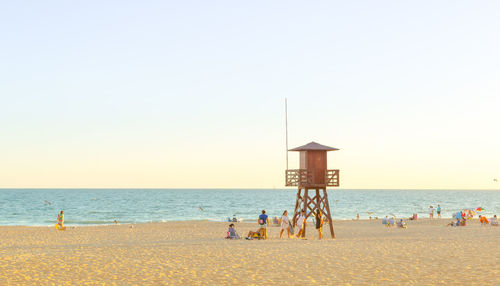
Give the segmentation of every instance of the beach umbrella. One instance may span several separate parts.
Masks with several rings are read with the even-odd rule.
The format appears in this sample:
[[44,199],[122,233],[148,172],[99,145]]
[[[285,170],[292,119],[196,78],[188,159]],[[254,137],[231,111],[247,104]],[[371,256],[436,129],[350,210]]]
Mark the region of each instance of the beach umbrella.
[[480,207],[476,208],[476,211],[484,211],[484,208]]

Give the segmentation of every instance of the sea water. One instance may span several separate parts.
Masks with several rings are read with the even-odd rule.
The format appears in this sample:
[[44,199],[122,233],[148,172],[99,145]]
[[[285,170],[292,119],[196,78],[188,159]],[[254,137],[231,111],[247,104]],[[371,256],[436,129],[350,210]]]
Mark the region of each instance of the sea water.
[[[136,223],[193,220],[203,220],[224,221],[235,216],[240,219],[255,221],[263,208],[271,216],[280,216],[285,209],[293,214],[297,192],[296,189],[272,189],[268,190],[258,189],[0,189],[0,225],[54,225],[59,210],[64,210],[66,225],[88,225],[111,224],[116,220],[120,223]],[[417,213],[421,217],[428,217],[429,206],[441,205],[443,218],[450,218],[453,213],[466,208],[475,209],[479,207],[486,209],[482,213],[488,216],[495,214],[500,215],[500,191],[442,190],[355,190],[329,189],[328,193],[330,206],[334,219],[354,219],[359,212],[360,218],[395,216],[405,218]]]

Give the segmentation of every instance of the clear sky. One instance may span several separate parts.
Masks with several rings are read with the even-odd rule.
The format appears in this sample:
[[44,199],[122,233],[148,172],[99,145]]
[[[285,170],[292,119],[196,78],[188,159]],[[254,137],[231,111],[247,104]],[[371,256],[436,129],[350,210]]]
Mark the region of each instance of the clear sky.
[[[341,188],[435,188],[500,189],[500,184],[492,180],[500,176],[500,1],[124,1],[115,1],[2,1],[0,7],[0,187],[109,187],[210,188],[225,187],[262,188],[283,187],[285,162],[284,97],[289,101],[289,143],[294,147],[313,141],[342,149],[329,154],[329,168],[341,168]],[[290,152],[290,168],[298,168],[298,154]]]

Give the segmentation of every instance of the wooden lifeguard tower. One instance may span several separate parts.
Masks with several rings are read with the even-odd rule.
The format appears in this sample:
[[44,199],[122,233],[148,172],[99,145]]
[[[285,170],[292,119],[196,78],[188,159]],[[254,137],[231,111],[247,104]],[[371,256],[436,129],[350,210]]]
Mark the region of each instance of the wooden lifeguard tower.
[[[310,216],[315,214],[318,209],[322,211],[323,216],[328,222],[332,238],[335,237],[326,187],[339,187],[339,170],[327,170],[327,152],[339,150],[339,149],[322,145],[315,142],[311,142],[307,144],[288,151],[296,151],[300,152],[300,169],[290,169],[286,170],[286,186],[297,186],[298,190],[292,223],[295,228],[296,220],[302,209],[306,211],[306,219]],[[304,227],[302,236],[305,237],[306,225]]]

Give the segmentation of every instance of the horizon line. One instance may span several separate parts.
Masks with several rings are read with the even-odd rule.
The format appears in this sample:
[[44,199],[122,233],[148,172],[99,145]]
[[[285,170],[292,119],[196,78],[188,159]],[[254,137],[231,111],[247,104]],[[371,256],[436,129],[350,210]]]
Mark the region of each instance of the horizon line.
[[[221,188],[215,187],[205,188],[183,187],[26,187],[18,187],[12,188],[4,187],[0,187],[0,190],[46,190],[50,189],[63,190],[115,190],[119,189],[124,190],[193,190],[297,190],[297,188],[233,188],[227,187]],[[415,190],[416,191],[421,190],[428,191],[426,190],[435,191],[500,191],[500,189],[488,189],[484,188],[472,189],[450,188],[334,188],[326,188],[332,191],[337,190],[358,191],[368,190],[366,191],[395,190],[399,190],[403,191],[406,190],[411,191]]]

